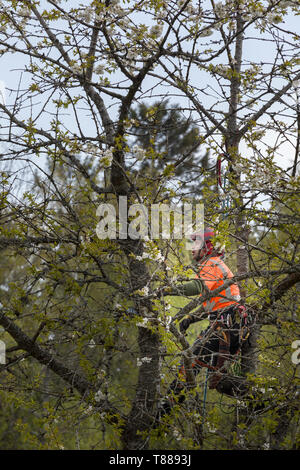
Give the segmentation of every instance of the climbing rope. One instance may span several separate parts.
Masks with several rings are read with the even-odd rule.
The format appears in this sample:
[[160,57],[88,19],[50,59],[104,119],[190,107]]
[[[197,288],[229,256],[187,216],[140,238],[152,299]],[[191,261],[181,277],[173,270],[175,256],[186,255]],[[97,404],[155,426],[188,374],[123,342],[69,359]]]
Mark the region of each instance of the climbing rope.
[[236,352],[230,365],[228,369],[232,374],[232,375],[239,376],[241,375],[241,370],[240,357],[240,353],[241,349],[239,348],[237,352]]
[[[225,153],[219,155],[217,159],[216,168],[217,182],[217,191],[219,194],[219,188],[222,189],[224,196],[222,199],[222,206],[221,204],[222,212],[222,218],[226,218],[228,214],[230,205],[230,197],[228,191],[228,184],[227,171],[225,171],[224,176],[222,182],[222,158],[227,159],[229,158]],[[203,426],[204,424],[206,410],[207,392],[208,381],[209,375],[209,368],[207,368],[205,382],[204,386],[203,403],[202,418],[203,416]]]
[[227,405],[229,408],[232,407],[232,410],[226,411],[225,410],[223,407],[224,406],[222,402],[223,396],[223,394],[221,394],[220,397],[219,406],[221,411],[225,414],[229,414],[233,413],[235,409],[235,405]]
[[222,218],[226,218],[228,214],[230,205],[230,196],[228,190],[229,186],[228,183],[229,179],[228,181],[227,171],[224,172],[224,175],[222,179],[222,157],[227,160],[228,159],[228,155],[224,153],[225,154],[220,154],[217,159],[216,167],[217,183],[217,189],[218,195],[221,188],[223,192],[223,197],[221,201],[222,217]]

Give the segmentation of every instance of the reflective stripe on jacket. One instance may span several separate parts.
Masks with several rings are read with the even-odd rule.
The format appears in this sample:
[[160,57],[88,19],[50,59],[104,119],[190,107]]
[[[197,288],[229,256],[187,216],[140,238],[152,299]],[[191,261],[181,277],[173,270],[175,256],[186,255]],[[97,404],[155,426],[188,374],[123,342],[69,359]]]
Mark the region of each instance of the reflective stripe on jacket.
[[[218,257],[212,257],[199,266],[200,269],[198,277],[211,292],[224,284],[224,281],[233,277],[233,274],[224,262]],[[202,303],[206,312],[210,312],[225,308],[240,301],[240,293],[238,285],[234,283],[213,297]]]

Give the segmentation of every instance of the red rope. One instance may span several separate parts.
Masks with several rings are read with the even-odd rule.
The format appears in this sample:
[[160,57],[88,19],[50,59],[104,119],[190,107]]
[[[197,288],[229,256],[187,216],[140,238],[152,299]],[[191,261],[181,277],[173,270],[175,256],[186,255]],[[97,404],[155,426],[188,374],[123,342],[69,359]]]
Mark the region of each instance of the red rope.
[[217,186],[218,186],[222,187],[221,176],[221,156],[222,155],[218,156],[217,163]]

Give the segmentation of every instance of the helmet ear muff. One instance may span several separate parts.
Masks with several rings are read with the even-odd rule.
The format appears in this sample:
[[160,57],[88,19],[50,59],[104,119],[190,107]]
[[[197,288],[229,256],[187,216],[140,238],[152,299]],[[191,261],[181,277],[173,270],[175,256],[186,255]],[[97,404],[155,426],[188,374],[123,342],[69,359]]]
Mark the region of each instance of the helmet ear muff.
[[214,248],[211,241],[209,240],[208,239],[205,243],[206,249],[206,254],[209,255],[212,253]]

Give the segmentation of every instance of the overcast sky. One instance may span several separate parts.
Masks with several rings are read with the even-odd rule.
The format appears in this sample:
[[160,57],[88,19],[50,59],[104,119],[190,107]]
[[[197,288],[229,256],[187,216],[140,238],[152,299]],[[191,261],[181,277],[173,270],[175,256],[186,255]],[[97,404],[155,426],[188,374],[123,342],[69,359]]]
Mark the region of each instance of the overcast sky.
[[[9,92],[5,92],[5,84],[9,84],[9,87],[16,88],[20,79],[20,75],[24,65],[23,61],[27,59],[18,54],[5,55],[0,58],[1,65],[0,74],[0,99],[2,103],[5,98],[9,103]],[[253,29],[253,40],[247,41],[244,46],[245,57],[247,62],[253,60],[253,62],[270,62],[274,56],[274,46],[269,42],[265,42],[261,43],[261,47],[258,47],[257,37],[258,32]],[[278,163],[285,169],[291,166],[294,156],[294,149],[292,145],[288,143],[284,143],[278,153]],[[285,23],[280,24],[285,30],[299,32],[299,16],[295,16],[289,9],[290,13],[285,19]],[[268,136],[268,140],[271,145],[274,141],[274,136],[271,132]],[[29,74],[23,74],[23,89]],[[241,149],[242,152],[248,152],[246,146],[242,144]],[[145,83],[147,83],[152,80],[150,76]],[[249,37],[250,32],[247,32],[246,36]],[[262,147],[262,151],[264,151],[264,147]],[[178,102],[177,98],[174,99]]]

